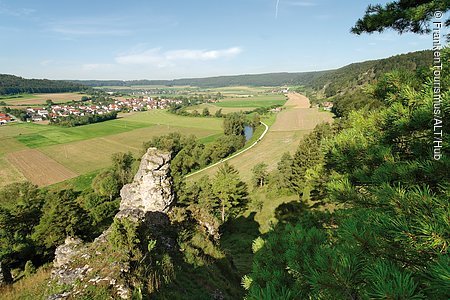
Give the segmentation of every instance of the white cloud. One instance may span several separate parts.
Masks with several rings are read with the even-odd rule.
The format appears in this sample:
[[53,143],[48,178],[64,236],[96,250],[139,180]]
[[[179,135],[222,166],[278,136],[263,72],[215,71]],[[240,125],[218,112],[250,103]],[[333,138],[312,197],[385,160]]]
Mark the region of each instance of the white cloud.
[[117,56],[116,63],[129,65],[134,64],[142,64],[153,65],[159,67],[174,66],[177,61],[203,61],[214,60],[224,58],[233,58],[242,52],[241,47],[232,47],[227,49],[211,50],[182,49],[178,50],[162,51],[161,48],[155,48],[147,50],[135,51]]
[[220,50],[191,50],[187,49],[179,50],[169,51],[165,53],[165,57],[169,60],[177,60],[181,59],[196,60],[212,60],[227,57],[234,57],[242,52],[241,48],[237,47],[232,47],[232,48]]

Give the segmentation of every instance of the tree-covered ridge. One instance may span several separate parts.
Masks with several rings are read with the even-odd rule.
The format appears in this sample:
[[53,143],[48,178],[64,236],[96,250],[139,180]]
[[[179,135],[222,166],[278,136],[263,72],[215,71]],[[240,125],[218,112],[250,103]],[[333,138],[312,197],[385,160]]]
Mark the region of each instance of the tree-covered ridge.
[[180,86],[190,85],[204,88],[209,87],[243,86],[265,86],[302,85],[314,88],[320,90],[326,87],[327,94],[330,96],[335,95],[339,90],[348,89],[352,89],[356,86],[371,82],[380,75],[398,68],[412,70],[430,65],[432,60],[431,51],[419,51],[406,54],[398,55],[388,58],[351,64],[335,70],[319,71],[313,72],[252,74],[228,76],[222,76],[203,78],[190,78],[170,80],[135,80],[131,81],[115,80],[89,80],[73,81],[73,82],[95,87],[104,86],[128,86],[151,85]]
[[26,79],[21,77],[13,76],[15,75],[0,74],[0,95],[6,95],[24,93],[49,93],[70,92],[74,92],[81,91],[87,88],[81,84],[67,81],[56,80],[40,79]]
[[[318,129],[305,140],[316,140],[301,143],[290,164],[283,169],[284,179],[291,183],[286,187],[295,190],[302,200],[311,199],[334,205],[338,209],[332,213],[316,211],[304,202],[300,202],[296,212],[280,219],[284,224],[257,241],[252,273],[243,279],[243,284],[249,291],[247,299],[448,299],[450,292],[450,260],[448,255],[450,239],[449,201],[450,183],[450,129],[446,125],[443,131],[443,154],[440,160],[433,160],[433,125],[437,123],[433,116],[433,87],[431,73],[424,78],[420,72],[413,77],[395,72],[385,75],[377,85],[373,96],[384,105],[377,111],[353,111],[347,119],[334,128],[335,134],[330,136],[329,130]],[[449,75],[442,76],[441,85],[443,124],[450,123]],[[442,54],[443,60],[448,63],[449,50],[445,49]]]
[[427,68],[432,65],[432,61],[433,57],[431,51],[427,50],[423,50],[406,54],[402,54],[383,59],[351,64],[333,71],[329,71],[318,78],[312,83],[312,87],[317,90],[323,88],[326,96],[329,97],[349,91],[354,91],[355,89],[368,83],[374,83],[379,77],[388,72],[395,70],[407,70],[414,71],[423,68]]
[[133,80],[129,81],[117,80],[109,80],[105,81],[99,80],[75,80],[73,82],[95,87],[106,86],[129,86],[152,85],[179,86],[185,86],[187,85],[201,87],[215,87],[238,86],[271,86],[294,85],[306,83],[319,76],[326,71],[320,71],[316,72],[292,73],[281,73],[253,74],[222,76],[202,78],[189,78],[169,80]]

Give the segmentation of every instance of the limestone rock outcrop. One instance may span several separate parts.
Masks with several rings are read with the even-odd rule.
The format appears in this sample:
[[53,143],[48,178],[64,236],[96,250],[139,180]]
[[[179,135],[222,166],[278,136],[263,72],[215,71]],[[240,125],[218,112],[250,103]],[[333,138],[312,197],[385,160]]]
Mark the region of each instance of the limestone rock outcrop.
[[[84,290],[90,285],[108,285],[115,295],[123,299],[130,299],[133,288],[126,279],[130,269],[130,265],[126,260],[116,261],[105,263],[106,258],[110,256],[111,247],[109,243],[112,227],[110,227],[90,244],[85,244],[78,238],[67,238],[64,244],[58,247],[55,252],[54,267],[52,271],[52,279],[58,283],[67,286],[71,286],[70,290],[56,295],[52,295],[47,299],[65,299],[82,295]],[[114,219],[121,220],[125,218],[135,223],[140,227],[152,232],[154,237],[158,239],[158,244],[164,246],[169,249],[174,244],[171,239],[160,234],[169,223],[167,214],[175,198],[172,188],[172,180],[170,174],[170,153],[160,151],[155,148],[150,148],[142,158],[139,169],[132,183],[124,186],[121,191],[121,201],[119,210]]]
[[154,148],[149,148],[145,155],[142,157],[139,169],[134,178],[133,182],[124,186],[120,193],[122,200],[120,204],[120,208],[119,217],[124,214],[124,211],[137,209],[143,212],[160,212],[167,213],[174,200],[174,195],[172,191],[172,181],[170,175],[170,153],[164,153]]

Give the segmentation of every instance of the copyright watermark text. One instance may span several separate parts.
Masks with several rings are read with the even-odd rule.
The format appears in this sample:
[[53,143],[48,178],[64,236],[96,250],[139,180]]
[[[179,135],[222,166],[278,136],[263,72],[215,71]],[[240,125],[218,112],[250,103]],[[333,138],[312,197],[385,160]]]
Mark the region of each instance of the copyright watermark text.
[[442,156],[443,130],[443,121],[442,110],[441,79],[442,67],[441,51],[442,47],[441,42],[441,31],[443,24],[441,19],[442,15],[442,11],[436,11],[434,14],[435,19],[433,22],[432,30],[433,42],[433,49],[432,47],[433,55],[433,158],[436,160],[440,160]]

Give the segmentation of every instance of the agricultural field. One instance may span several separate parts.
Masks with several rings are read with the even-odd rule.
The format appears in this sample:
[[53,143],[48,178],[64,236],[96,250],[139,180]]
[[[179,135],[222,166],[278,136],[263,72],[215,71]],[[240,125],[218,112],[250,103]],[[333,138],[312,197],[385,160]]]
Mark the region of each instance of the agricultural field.
[[44,186],[66,180],[78,176],[75,172],[71,171],[39,151],[34,149],[28,149],[10,153],[6,155],[7,160],[19,170],[24,176],[28,180],[39,186]]
[[211,114],[214,114],[217,110],[221,109],[224,114],[228,113],[244,111],[250,111],[256,109],[256,108],[269,107],[276,105],[283,106],[286,102],[286,96],[282,94],[260,94],[252,96],[243,96],[241,95],[237,97],[231,96],[225,96],[225,98],[215,103],[204,103],[199,105],[191,106],[187,109],[188,112],[192,112],[196,109],[200,114],[204,108],[208,108]]
[[153,137],[173,132],[179,132],[183,134],[193,134],[205,141],[211,141],[220,136],[222,132],[222,119],[212,118],[197,118],[174,115],[162,110],[154,110],[146,112],[122,114],[118,119],[114,120],[77,127],[67,128],[29,123],[17,123],[0,127],[0,166],[4,167],[0,175],[0,185],[4,185],[14,182],[22,181],[26,178],[37,185],[44,186],[91,172],[107,167],[111,164],[110,158],[113,153],[130,151],[135,154],[140,155],[142,151],[142,144]]
[[49,94],[25,94],[10,96],[4,96],[0,97],[0,101],[3,101],[9,106],[15,107],[20,106],[32,106],[45,105],[46,100],[50,99],[55,103],[64,103],[74,101],[80,101],[85,94],[79,93],[53,93]]
[[[30,123],[17,123],[0,127],[0,166],[7,170],[0,173],[1,185],[28,179],[41,186],[52,184],[73,177],[93,173],[110,165],[110,158],[113,153],[129,151],[136,155],[142,154],[142,144],[153,137],[173,132],[196,135],[203,143],[212,142],[222,135],[222,119],[192,117],[175,115],[163,110],[155,110],[146,112],[121,114],[118,119],[78,127],[66,128]],[[215,89],[225,92],[261,92],[252,96],[226,97],[221,102],[197,105],[189,109],[201,111],[206,106],[213,115],[219,108],[224,113],[253,110],[258,107],[266,107],[276,104],[280,105],[285,104],[286,109],[270,119],[265,120],[271,128],[265,138],[252,149],[229,161],[237,166],[246,182],[251,179],[251,169],[256,163],[265,161],[272,170],[285,150],[293,152],[301,138],[321,120],[330,120],[331,114],[319,112],[315,109],[305,108],[305,99],[295,94],[289,95],[289,101],[284,94],[262,94],[262,89],[236,87],[232,88]],[[214,173],[217,168],[212,168],[193,177]],[[35,178],[32,174],[39,174]]]
[[[278,113],[275,120],[268,120],[267,124],[271,127],[263,140],[250,150],[228,161],[232,165],[236,167],[240,173],[241,178],[246,182],[250,182],[252,174],[251,169],[257,164],[261,162],[268,164],[269,170],[273,170],[284,152],[294,153],[302,137],[308,133],[318,124],[322,122],[332,122],[332,114],[328,112],[324,112],[320,111],[316,108],[309,108],[309,103],[305,106],[305,99],[294,93],[290,93],[288,102],[289,106],[285,106],[284,110]],[[219,166],[214,167],[189,177],[189,181],[194,181],[205,175],[211,176],[215,174]]]
[[201,114],[204,108],[208,108],[210,114],[214,114],[220,109],[222,109],[222,113],[225,114],[236,112],[240,112],[251,111],[256,108],[254,107],[220,107],[216,105],[214,104],[216,103],[204,103],[199,105],[191,106],[186,110],[191,113],[195,110],[197,110]]

